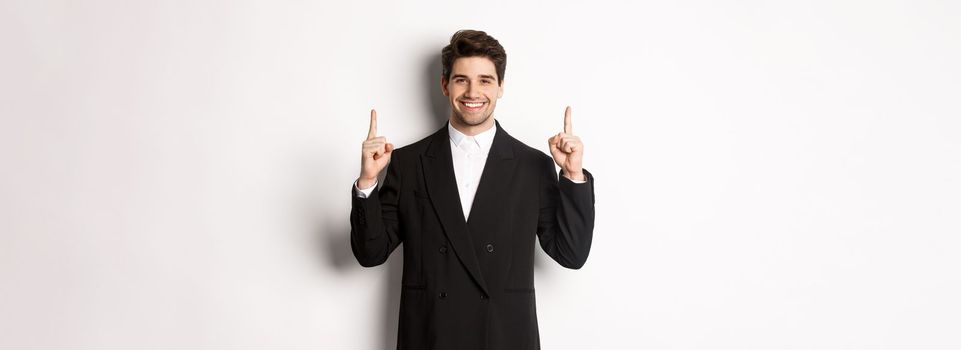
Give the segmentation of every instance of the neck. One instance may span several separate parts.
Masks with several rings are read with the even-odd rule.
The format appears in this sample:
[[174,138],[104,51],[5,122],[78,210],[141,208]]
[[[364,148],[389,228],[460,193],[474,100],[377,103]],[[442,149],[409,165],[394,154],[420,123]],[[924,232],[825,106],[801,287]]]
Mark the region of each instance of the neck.
[[452,116],[449,121],[452,127],[458,131],[468,136],[475,136],[490,129],[495,125],[495,121],[493,116],[489,117],[486,121],[481,124],[477,125],[469,125],[463,124],[458,120]]

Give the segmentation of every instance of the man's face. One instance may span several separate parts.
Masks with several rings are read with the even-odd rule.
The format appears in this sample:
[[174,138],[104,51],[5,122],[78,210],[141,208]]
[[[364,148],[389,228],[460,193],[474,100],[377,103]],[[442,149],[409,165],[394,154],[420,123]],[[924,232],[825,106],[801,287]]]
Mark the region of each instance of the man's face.
[[499,83],[494,63],[488,57],[463,57],[455,60],[452,65],[449,81],[445,81],[442,76],[441,82],[444,95],[449,97],[452,110],[452,118],[461,124],[467,126],[475,126],[483,124],[491,117],[496,105],[496,101],[503,95],[503,86]]

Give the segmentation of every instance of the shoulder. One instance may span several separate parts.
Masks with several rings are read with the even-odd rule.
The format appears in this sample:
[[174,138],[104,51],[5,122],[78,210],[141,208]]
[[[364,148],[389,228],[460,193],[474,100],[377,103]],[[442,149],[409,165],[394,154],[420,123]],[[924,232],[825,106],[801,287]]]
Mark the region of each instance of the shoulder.
[[515,155],[521,162],[530,163],[542,164],[545,162],[551,162],[553,161],[551,157],[542,151],[536,148],[530,146],[508,135],[507,138],[512,145]]
[[415,142],[399,148],[395,148],[391,157],[391,162],[399,161],[399,163],[410,163],[409,160],[413,160],[419,157],[420,155],[425,154],[430,146],[431,142],[436,142],[437,138],[437,134],[435,133],[427,136]]
[[530,178],[537,177],[549,177],[554,175],[555,170],[553,158],[549,156],[542,151],[513,138],[509,138],[512,144],[513,154],[516,162],[518,173]]
[[416,154],[420,154],[425,152],[430,142],[430,136],[429,136],[422,139],[394,150],[395,155],[398,155],[406,157],[412,156],[416,156]]

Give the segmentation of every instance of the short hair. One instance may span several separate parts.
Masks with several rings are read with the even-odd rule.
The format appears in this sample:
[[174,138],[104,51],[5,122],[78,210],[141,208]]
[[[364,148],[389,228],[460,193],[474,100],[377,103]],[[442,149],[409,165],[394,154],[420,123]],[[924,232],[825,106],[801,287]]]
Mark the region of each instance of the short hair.
[[487,57],[494,63],[499,85],[503,82],[506,66],[506,61],[507,57],[504,49],[496,39],[490,36],[483,31],[473,30],[459,30],[453,34],[448,45],[443,48],[441,53],[443,68],[443,77],[445,81],[449,80],[453,63],[457,58],[468,57]]

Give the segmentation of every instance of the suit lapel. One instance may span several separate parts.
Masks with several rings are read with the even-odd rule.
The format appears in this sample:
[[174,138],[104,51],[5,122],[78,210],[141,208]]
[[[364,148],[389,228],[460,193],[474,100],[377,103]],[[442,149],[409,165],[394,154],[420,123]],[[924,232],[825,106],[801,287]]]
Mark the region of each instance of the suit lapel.
[[468,219],[468,227],[477,244],[495,243],[496,247],[492,256],[487,250],[474,250],[483,256],[479,258],[486,281],[493,287],[501,286],[502,279],[507,278],[511,265],[513,253],[511,234],[511,211],[514,206],[510,203],[512,186],[516,163],[513,146],[516,141],[507,134],[498,124],[495,136],[488,155]]
[[465,221],[454,174],[448,133],[446,125],[431,137],[431,141],[426,152],[422,157],[423,171],[425,178],[428,195],[443,227],[444,232],[451,244],[455,254],[485,294],[489,294],[476,254],[476,250],[467,225]]
[[490,223],[499,222],[503,217],[503,210],[509,206],[498,201],[508,198],[506,191],[508,190],[513,176],[516,163],[514,156],[511,137],[502,129],[498,122],[496,133],[484,167],[468,220],[468,226],[473,226],[477,223]]

